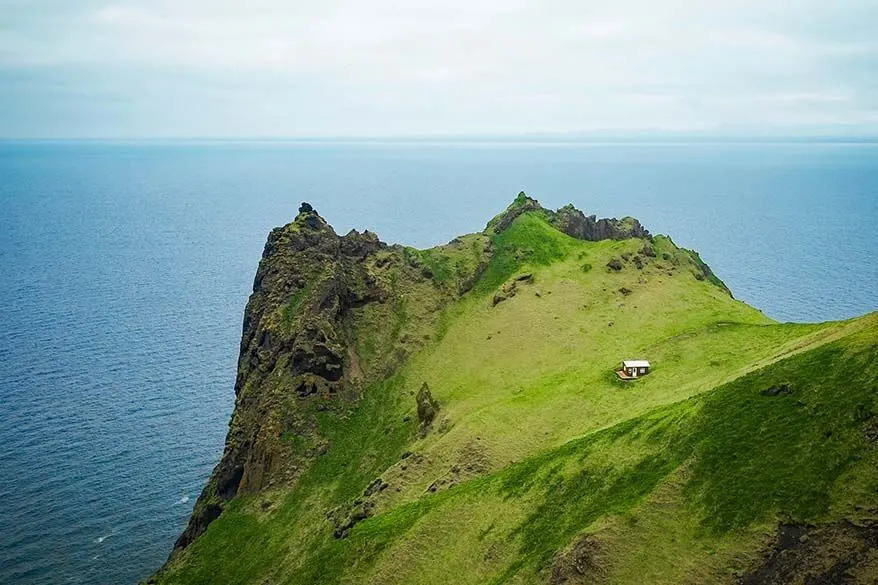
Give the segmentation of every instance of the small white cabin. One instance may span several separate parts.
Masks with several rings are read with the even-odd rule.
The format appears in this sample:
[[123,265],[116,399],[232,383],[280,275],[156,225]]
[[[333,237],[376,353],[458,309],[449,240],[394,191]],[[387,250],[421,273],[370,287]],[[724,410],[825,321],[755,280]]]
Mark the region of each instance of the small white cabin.
[[628,377],[635,378],[649,373],[650,365],[649,361],[645,360],[623,360],[621,371],[625,373]]

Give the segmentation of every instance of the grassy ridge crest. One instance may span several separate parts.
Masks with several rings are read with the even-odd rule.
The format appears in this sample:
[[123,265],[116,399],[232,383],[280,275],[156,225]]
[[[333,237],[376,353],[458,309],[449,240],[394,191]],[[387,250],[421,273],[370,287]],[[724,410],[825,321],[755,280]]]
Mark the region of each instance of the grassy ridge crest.
[[[235,498],[206,532],[155,578],[162,583],[633,583],[734,582],[758,564],[780,521],[815,525],[843,521],[869,523],[878,515],[878,477],[873,433],[878,435],[878,317],[874,314],[842,323],[778,324],[734,298],[695,253],[676,247],[669,238],[581,241],[557,230],[541,210],[524,210],[499,231],[490,229],[423,252],[406,248],[407,261],[428,273],[437,288],[455,286],[477,273],[467,293],[444,310],[434,329],[419,332],[428,341],[389,379],[370,383],[360,400],[342,411],[315,412],[327,448],[293,485]],[[656,365],[649,376],[632,384],[617,381],[611,371],[620,358],[647,357]],[[427,431],[418,426],[414,393],[425,381],[440,404],[439,416]],[[413,288],[395,317],[405,330],[409,314],[426,303]],[[339,521],[357,517],[341,539],[333,532]],[[856,582],[866,582],[875,566],[864,561]]]

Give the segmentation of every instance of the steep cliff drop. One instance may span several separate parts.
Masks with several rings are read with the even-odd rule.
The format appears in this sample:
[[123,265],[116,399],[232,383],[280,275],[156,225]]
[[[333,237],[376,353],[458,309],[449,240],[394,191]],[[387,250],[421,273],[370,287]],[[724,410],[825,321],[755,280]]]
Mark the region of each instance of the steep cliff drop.
[[[294,222],[270,232],[255,278],[253,292],[246,307],[235,388],[236,402],[222,458],[195,506],[190,522],[175,544],[174,554],[189,545],[220,515],[225,504],[234,496],[293,481],[323,447],[314,419],[314,412],[331,410],[342,403],[356,400],[363,388],[364,379],[389,374],[411,349],[395,343],[379,317],[382,306],[391,306],[403,287],[386,279],[391,264],[406,274],[409,287],[430,286],[424,272],[404,260],[403,249],[382,244],[374,233],[353,231],[340,237],[309,204],[303,203]],[[373,352],[369,359],[360,359],[354,337],[359,324],[368,317],[375,320],[370,325],[379,341],[397,351]],[[435,290],[435,300],[441,304],[447,295]]]
[[[493,255],[491,237],[504,231],[521,214],[534,211],[544,215],[559,230],[582,241],[651,237],[636,219],[595,219],[568,205],[555,212],[543,208],[538,202],[521,192],[509,207],[489,223],[484,232],[451,241],[445,249],[458,249],[460,258],[450,268],[433,264],[431,255],[398,245],[386,245],[368,230],[339,236],[309,203],[302,203],[294,221],[270,232],[255,277],[253,291],[245,309],[235,390],[236,401],[222,457],[197,501],[188,525],[176,542],[171,558],[201,535],[233,497],[292,482],[326,446],[315,422],[315,412],[330,412],[357,399],[369,382],[389,377],[425,340],[411,332],[431,331],[442,308],[468,291],[479,278]],[[400,305],[407,304],[407,319],[400,327],[398,315]],[[416,309],[406,300],[414,298],[419,302]],[[361,355],[366,340],[369,355]]]
[[[382,243],[369,231],[340,236],[306,203],[293,222],[270,232],[244,317],[234,411],[223,453],[167,563],[149,582],[172,585],[285,583],[291,585],[447,583],[481,585],[488,583],[706,583],[829,582],[842,574],[852,583],[873,583],[878,572],[875,550],[878,414],[875,409],[878,313],[842,322],[807,324],[778,323],[736,299],[695,252],[678,247],[668,236],[650,234],[635,218],[599,219],[567,206],[552,212],[522,193],[483,230],[426,250]],[[614,375],[620,359],[648,358],[654,369],[634,383]]]

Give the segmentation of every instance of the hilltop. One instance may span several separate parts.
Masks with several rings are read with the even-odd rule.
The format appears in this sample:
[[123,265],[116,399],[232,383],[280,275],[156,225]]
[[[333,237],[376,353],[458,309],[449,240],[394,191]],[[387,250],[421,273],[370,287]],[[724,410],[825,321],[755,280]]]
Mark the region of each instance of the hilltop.
[[[874,583],[878,575],[878,362],[878,315],[822,324],[778,324],[734,296],[694,251],[679,248],[668,236],[652,235],[634,218],[598,219],[569,206],[551,212],[523,193],[482,231],[427,250],[385,244],[369,231],[338,235],[310,205],[303,204],[295,220],[269,234],[245,314],[235,391],[236,401],[224,452],[166,566],[150,580],[156,583],[533,583],[838,583]],[[634,382],[620,381],[613,372],[625,358],[649,358],[653,372]]]

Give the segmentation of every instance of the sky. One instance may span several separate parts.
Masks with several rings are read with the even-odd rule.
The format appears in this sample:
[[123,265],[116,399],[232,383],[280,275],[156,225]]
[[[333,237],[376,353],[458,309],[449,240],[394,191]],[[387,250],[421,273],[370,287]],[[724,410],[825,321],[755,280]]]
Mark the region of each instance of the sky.
[[231,138],[495,135],[622,132],[719,133],[878,133],[878,0],[620,0],[594,2],[589,0],[326,0],[302,2],[294,0],[0,0],[0,138]]

